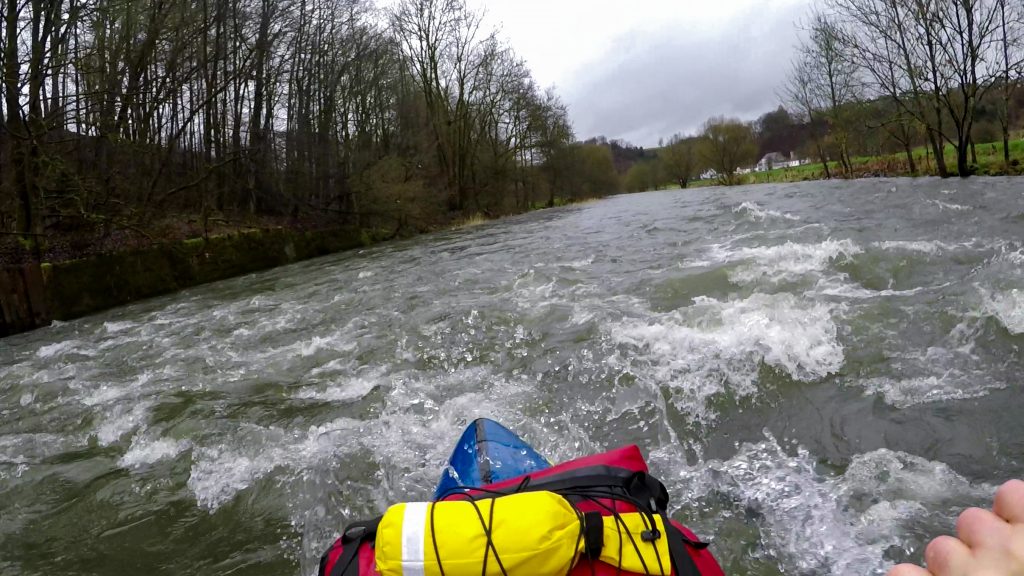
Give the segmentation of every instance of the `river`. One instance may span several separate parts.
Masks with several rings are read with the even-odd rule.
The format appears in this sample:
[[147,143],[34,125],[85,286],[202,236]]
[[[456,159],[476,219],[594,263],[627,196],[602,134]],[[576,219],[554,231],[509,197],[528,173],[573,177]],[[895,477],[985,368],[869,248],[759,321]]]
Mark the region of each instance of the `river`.
[[949,531],[960,508],[987,503],[999,482],[1024,473],[1024,180],[977,178],[965,181],[926,179],[791,184],[639,194],[535,213],[333,256],[197,288],[0,341],[0,575],[313,574],[318,556],[346,522],[379,513],[392,501],[428,498],[457,435],[470,419],[488,415],[511,427],[555,461],[631,443],[639,444],[673,496],[673,514],[708,540],[729,574],[881,574],[896,561],[919,560],[928,537]]

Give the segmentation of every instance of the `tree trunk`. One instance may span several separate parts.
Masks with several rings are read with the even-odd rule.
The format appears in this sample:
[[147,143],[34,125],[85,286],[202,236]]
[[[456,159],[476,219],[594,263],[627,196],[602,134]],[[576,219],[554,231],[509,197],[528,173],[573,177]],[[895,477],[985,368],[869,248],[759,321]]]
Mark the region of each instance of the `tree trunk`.
[[818,142],[816,144],[821,162],[823,166],[826,180],[832,178],[829,167],[827,158],[824,152],[822,145]]
[[915,160],[913,154],[912,148],[908,140],[903,143],[904,150],[907,158],[908,165],[908,169],[911,175],[917,175],[917,169]]
[[935,159],[937,175],[942,178],[948,178],[949,176],[948,170],[945,161],[943,147],[940,135],[936,135],[934,129],[928,128],[928,137]]
[[958,176],[962,178],[970,177],[971,173],[971,169],[968,160],[969,143],[962,137],[960,137],[956,148],[957,158],[957,164]]
[[1002,137],[1003,151],[1004,163],[1006,167],[1009,167],[1011,162],[1010,155],[1009,139],[1010,140],[1009,134],[1008,123],[1004,123],[1002,130]]

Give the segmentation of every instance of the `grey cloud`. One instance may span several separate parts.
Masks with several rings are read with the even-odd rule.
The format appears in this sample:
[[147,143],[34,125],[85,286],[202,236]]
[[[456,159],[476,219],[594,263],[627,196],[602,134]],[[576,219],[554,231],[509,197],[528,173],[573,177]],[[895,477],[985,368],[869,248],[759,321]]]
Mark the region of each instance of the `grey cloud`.
[[677,132],[695,133],[708,117],[722,115],[751,119],[779,105],[778,90],[787,73],[797,36],[795,24],[806,12],[806,4],[797,4],[774,10],[764,10],[735,22],[727,29],[708,31],[699,36],[681,36],[666,30],[643,37],[632,35],[615,39],[598,62],[578,72],[564,92],[579,138],[601,135],[624,139],[643,146],[654,146],[660,137],[668,137]]

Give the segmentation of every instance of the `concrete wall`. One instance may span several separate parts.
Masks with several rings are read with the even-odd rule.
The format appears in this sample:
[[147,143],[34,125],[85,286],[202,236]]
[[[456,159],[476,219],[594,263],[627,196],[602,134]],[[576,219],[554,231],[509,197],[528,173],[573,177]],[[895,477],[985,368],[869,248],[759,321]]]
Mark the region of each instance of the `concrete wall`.
[[298,232],[277,229],[255,231],[179,243],[67,262],[0,269],[0,301],[2,308],[1,336],[48,325],[51,319],[69,320],[145,298],[161,295],[196,285],[237,276],[369,244],[372,240],[365,231],[350,229],[310,232]]
[[50,317],[46,304],[46,297],[42,272],[38,264],[0,268],[0,337],[6,336],[50,324]]

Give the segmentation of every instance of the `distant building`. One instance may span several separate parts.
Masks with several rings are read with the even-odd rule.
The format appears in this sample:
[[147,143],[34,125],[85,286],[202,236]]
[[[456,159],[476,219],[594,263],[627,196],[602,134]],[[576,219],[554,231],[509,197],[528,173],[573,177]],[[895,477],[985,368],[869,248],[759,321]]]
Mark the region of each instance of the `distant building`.
[[754,169],[757,172],[764,172],[770,170],[781,168],[789,168],[799,166],[808,163],[808,161],[797,159],[794,152],[787,158],[784,154],[777,152],[773,152],[764,156],[757,164]]
[[718,173],[713,169],[709,168],[700,174],[699,179],[704,180],[718,179]]

